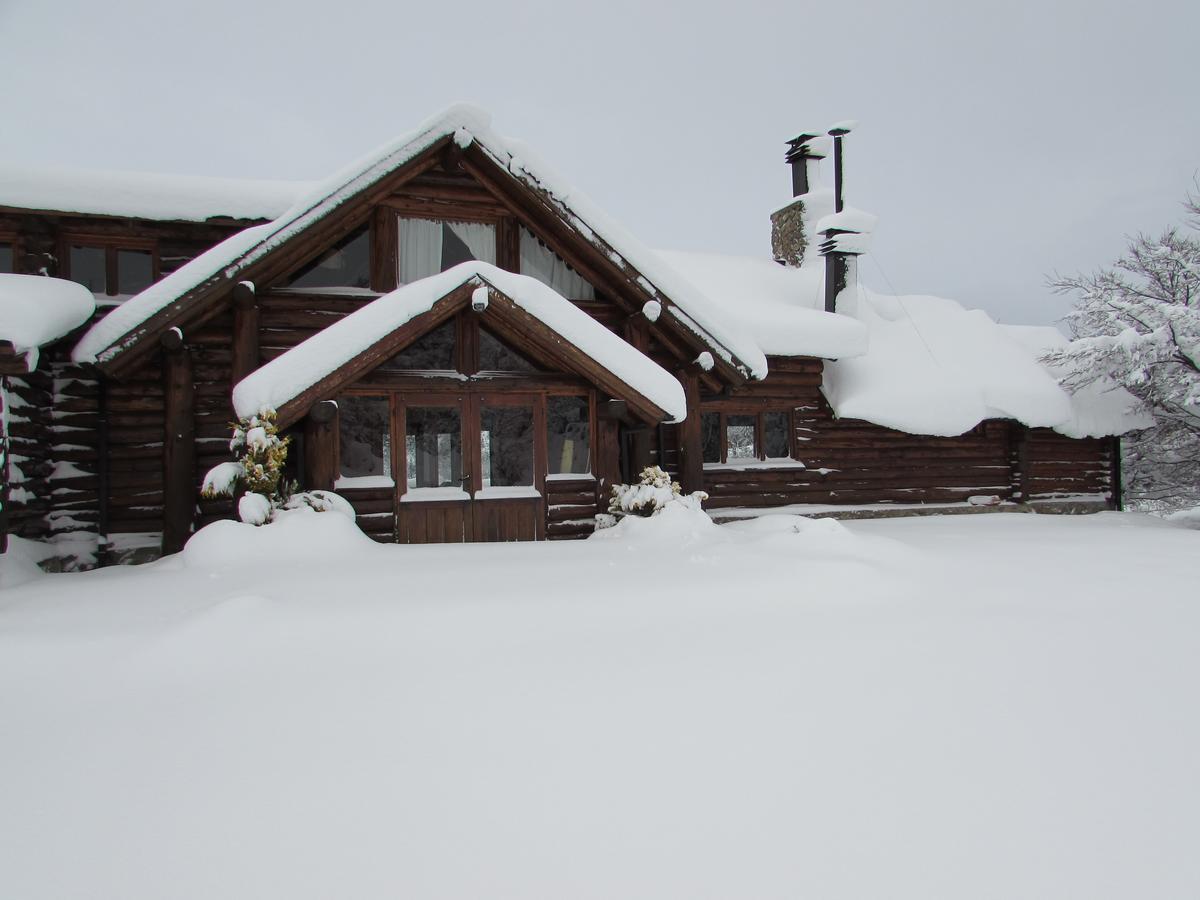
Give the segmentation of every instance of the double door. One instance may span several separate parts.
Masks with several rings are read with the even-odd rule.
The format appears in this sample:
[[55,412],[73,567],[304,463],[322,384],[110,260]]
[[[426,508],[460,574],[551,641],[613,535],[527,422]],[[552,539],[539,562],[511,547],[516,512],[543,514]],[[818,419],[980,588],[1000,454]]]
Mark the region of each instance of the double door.
[[396,539],[403,543],[538,540],[544,538],[546,453],[544,407],[535,395],[512,393],[422,393],[418,396],[398,395],[394,419],[395,445],[403,450],[397,462]]

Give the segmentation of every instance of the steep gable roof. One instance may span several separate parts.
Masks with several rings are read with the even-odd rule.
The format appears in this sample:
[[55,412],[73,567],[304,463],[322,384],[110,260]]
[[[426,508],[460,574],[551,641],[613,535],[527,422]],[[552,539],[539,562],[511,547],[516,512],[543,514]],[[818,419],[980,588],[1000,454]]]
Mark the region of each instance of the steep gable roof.
[[685,395],[678,380],[549,287],[530,277],[511,273],[480,261],[471,261],[400,288],[373,301],[256,370],[233,388],[235,412],[245,418],[265,408],[276,410],[283,427],[297,420],[317,398],[336,393],[447,317],[470,304],[487,323],[493,319],[507,323],[546,354],[558,358],[564,366],[588,377],[601,388],[626,401],[650,421],[681,420],[687,415]]
[[735,375],[763,378],[767,371],[766,358],[752,337],[731,318],[712,315],[711,305],[696,288],[534,156],[528,149],[493,132],[487,114],[472,106],[455,105],[408,134],[363,157],[320,184],[272,222],[240,232],[190,262],[130,300],[101,320],[81,339],[74,352],[75,361],[110,364],[121,354],[199,312],[198,305],[252,272],[253,267],[300,234],[315,226],[348,201],[362,196],[399,173],[410,177],[437,162],[430,150],[451,145],[466,154],[480,154],[504,179],[536,197],[536,201],[622,272],[623,277],[649,298],[659,301],[666,319],[716,355],[718,362]]

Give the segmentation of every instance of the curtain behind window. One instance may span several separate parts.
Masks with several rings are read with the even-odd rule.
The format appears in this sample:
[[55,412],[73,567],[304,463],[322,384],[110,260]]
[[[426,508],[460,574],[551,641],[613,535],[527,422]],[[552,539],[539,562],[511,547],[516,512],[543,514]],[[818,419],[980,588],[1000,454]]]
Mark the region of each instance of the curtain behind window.
[[461,259],[445,260],[445,241],[447,230],[465,244],[473,258],[493,264],[496,259],[496,245],[495,226],[490,224],[442,221],[402,217],[398,219],[399,237],[399,283],[406,284],[437,274]]
[[578,300],[592,300],[596,295],[591,284],[527,230],[522,227],[520,235],[520,272],[545,283],[565,298]]
[[445,224],[468,248],[475,259],[495,265],[496,260],[496,237],[495,226],[488,224],[460,222],[446,222]]
[[408,284],[441,272],[443,223],[438,221],[401,217],[398,222],[399,234],[399,283]]

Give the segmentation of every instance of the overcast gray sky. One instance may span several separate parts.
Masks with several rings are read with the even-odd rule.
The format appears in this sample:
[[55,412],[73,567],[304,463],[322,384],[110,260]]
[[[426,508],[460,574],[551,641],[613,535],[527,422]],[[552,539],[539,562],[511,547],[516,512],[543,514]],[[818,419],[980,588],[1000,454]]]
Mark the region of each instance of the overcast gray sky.
[[882,217],[871,256],[860,269],[871,286],[952,297],[1009,322],[1052,323],[1067,307],[1043,286],[1047,272],[1089,270],[1116,257],[1127,234],[1179,221],[1181,201],[1200,169],[1199,4],[1182,0],[1013,2],[688,2],[366,2],[362,0],[0,0],[0,64],[6,86],[0,153],[16,161],[249,177],[318,178],[458,99],[489,108],[498,130],[525,142],[653,247],[769,254],[768,213],[790,194],[783,142],[800,129],[854,117],[861,125],[847,143],[847,200]]

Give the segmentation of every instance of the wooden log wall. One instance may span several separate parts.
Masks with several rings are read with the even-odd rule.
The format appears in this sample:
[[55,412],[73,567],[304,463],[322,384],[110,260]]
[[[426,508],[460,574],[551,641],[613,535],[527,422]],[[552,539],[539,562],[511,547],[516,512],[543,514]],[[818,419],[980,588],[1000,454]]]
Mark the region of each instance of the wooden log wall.
[[[963,436],[945,437],[913,435],[857,420],[836,419],[820,391],[822,361],[772,358],[769,362],[771,375],[764,381],[749,383],[722,397],[702,397],[702,411],[741,412],[792,408],[798,457],[806,468],[746,469],[706,467],[703,488],[710,493],[709,508],[754,507],[794,504],[941,503],[961,502],[974,495],[994,495],[1006,499],[1036,499],[1075,494],[1110,495],[1111,441],[1073,441],[1047,429],[1028,430],[1006,420],[989,420]],[[1020,478],[1027,480],[1029,497],[1020,497]]]
[[48,371],[40,369],[27,375],[9,377],[7,394],[9,441],[9,533],[33,540],[46,540],[50,535],[51,488],[50,479],[53,469],[51,408],[53,383]]
[[1045,428],[1029,429],[1013,426],[1023,433],[1025,445],[1021,460],[1024,467],[1024,484],[1029,500],[1061,499],[1082,495],[1113,495],[1113,473],[1115,442],[1112,438],[1092,439],[1072,439]]
[[596,512],[607,510],[607,495],[600,497],[597,479],[588,477],[576,479],[549,478],[546,483],[546,525],[545,532],[547,539],[553,540],[585,538],[594,531]]

